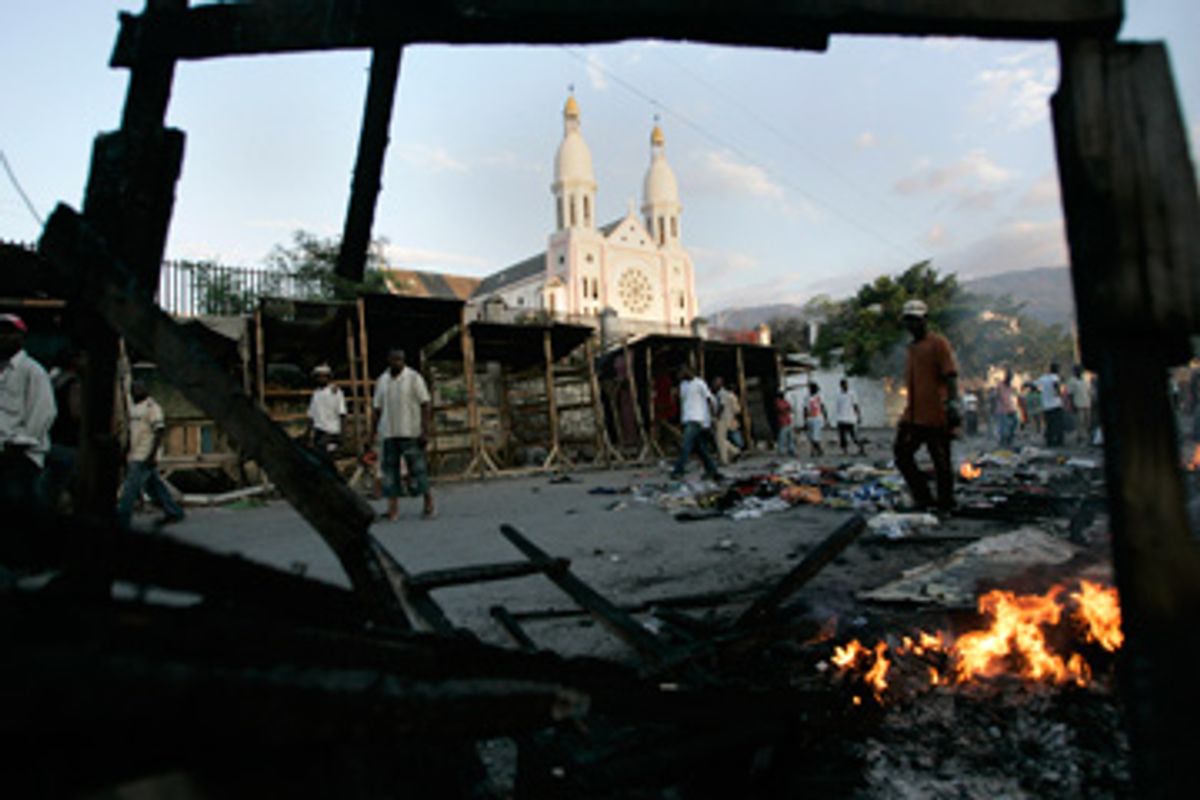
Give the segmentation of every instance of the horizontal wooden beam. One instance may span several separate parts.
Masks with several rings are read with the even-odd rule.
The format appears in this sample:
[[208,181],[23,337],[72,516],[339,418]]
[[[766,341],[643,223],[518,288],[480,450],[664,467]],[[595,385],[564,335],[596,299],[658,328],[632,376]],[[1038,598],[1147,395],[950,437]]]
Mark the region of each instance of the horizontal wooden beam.
[[127,67],[144,60],[211,58],[230,55],[373,47],[417,43],[496,44],[589,44],[641,38],[764,46],[823,51],[831,34],[957,35],[984,38],[1051,39],[1069,36],[1115,36],[1123,18],[1123,0],[788,0],[733,3],[705,0],[579,0],[551,4],[538,0],[492,0],[486,3],[446,0],[400,4],[385,0],[249,0],[242,3],[200,6],[179,12],[147,12],[140,15],[124,14],[111,64]]
[[569,568],[570,562],[566,559],[557,559],[549,566],[528,561],[521,561],[474,565],[455,568],[428,571],[411,575],[405,583],[411,591],[430,591],[441,588],[497,581],[547,572],[552,569],[562,570]]

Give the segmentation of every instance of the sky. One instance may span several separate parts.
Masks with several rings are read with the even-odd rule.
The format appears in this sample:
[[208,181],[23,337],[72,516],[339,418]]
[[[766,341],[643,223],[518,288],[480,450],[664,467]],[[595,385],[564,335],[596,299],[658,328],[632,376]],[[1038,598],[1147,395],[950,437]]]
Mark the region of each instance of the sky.
[[[404,53],[374,233],[386,240],[389,266],[483,276],[543,250],[554,224],[551,185],[565,99],[573,86],[598,183],[597,216],[601,222],[621,217],[640,196],[656,117],[666,136],[666,154],[680,184],[682,239],[693,258],[702,313],[746,305],[805,301],[818,294],[844,296],[864,282],[926,259],[961,278],[1067,263],[1048,109],[1059,76],[1053,44],[962,39],[835,36],[824,53],[639,41],[603,46],[413,46]],[[344,221],[370,60],[366,50],[179,63],[167,122],[188,136],[166,256],[254,267],[298,230],[335,237]],[[107,66],[121,10],[139,11],[142,2],[89,0],[0,0],[0,150],[39,216],[60,202],[80,206],[94,135],[118,126],[128,73]],[[1190,0],[1126,0],[1125,41],[1166,40],[1194,158],[1200,138],[1200,60],[1193,41],[1200,28],[1200,3]],[[0,171],[0,240],[35,241],[41,228],[7,175]]]

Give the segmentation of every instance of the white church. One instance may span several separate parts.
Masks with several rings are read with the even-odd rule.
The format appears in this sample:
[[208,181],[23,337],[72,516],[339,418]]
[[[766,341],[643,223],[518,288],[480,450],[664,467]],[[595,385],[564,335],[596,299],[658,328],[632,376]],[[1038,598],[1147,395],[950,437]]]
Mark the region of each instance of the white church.
[[545,251],[485,278],[473,292],[472,301],[483,304],[498,298],[510,309],[548,312],[552,316],[578,320],[597,318],[611,308],[619,327],[663,331],[689,327],[698,314],[692,259],[682,244],[678,184],[665,156],[665,137],[657,124],[650,133],[650,162],[643,184],[641,215],[637,215],[631,201],[626,217],[599,227],[595,218],[597,188],[590,151],[581,131],[579,104],[569,95],[563,110],[564,133],[555,158],[554,182],[550,186],[554,199],[556,225]]

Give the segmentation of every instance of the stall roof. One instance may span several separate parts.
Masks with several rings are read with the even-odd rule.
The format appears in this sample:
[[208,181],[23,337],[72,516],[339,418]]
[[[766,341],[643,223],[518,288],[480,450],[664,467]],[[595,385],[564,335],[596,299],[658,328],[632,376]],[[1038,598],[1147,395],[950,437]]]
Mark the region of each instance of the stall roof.
[[[706,372],[710,375],[716,371],[732,371],[736,362],[736,351],[741,350],[746,371],[753,374],[766,373],[774,374],[776,367],[776,351],[772,346],[759,344],[726,342],[685,335],[659,334],[645,334],[627,342],[627,346],[635,358],[645,350],[680,353],[679,361],[684,358],[686,354],[700,345],[704,349]],[[604,371],[621,352],[622,348],[614,348],[605,353],[600,359],[600,368]]]
[[[556,361],[571,353],[585,343],[595,332],[590,326],[562,323],[540,324],[519,324],[492,322],[477,320],[468,324],[474,343],[476,361],[495,361],[517,369],[529,367],[542,362],[544,358],[544,332],[550,331],[553,356]],[[431,356],[438,359],[462,360],[461,338],[456,336]]]

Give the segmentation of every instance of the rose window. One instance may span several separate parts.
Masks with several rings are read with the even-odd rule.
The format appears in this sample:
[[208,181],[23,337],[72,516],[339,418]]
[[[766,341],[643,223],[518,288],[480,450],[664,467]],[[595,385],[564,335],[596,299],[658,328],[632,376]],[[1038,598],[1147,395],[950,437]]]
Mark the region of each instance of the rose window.
[[653,296],[653,292],[649,279],[640,269],[631,268],[624,271],[618,282],[617,291],[625,307],[631,312],[637,314],[643,313],[650,307]]

